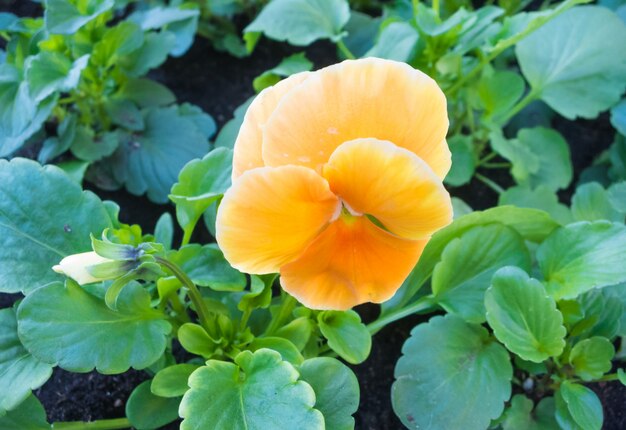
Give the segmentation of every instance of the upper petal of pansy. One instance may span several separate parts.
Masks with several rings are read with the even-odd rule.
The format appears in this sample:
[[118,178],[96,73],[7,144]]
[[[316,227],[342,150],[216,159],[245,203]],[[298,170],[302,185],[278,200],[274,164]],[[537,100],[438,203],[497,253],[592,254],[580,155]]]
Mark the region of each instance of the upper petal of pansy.
[[320,70],[311,74],[309,78],[286,94],[271,116],[264,129],[263,156],[266,165],[273,166],[292,164],[302,165],[318,170],[341,143],[358,138],[370,137],[390,141],[415,153],[427,163],[440,179],[444,178],[451,166],[451,155],[445,140],[448,127],[446,100],[442,91],[430,77],[404,63],[374,58],[349,60]]
[[346,220],[343,216],[329,225],[298,259],[281,268],[281,286],[307,307],[315,309],[324,309],[345,310],[365,302],[381,303],[392,297],[415,265],[427,241],[412,241],[399,238],[381,229],[364,217],[353,217]]
[[216,239],[226,258],[232,266],[246,273],[260,274],[277,272],[281,266],[296,259],[327,224],[339,211],[341,207],[337,197],[330,191],[327,181],[312,170],[299,166],[282,166],[278,168],[263,167],[247,171],[234,182],[232,187],[226,192],[218,210],[216,224]]
[[354,211],[372,216],[382,223],[384,227],[396,235],[409,239],[425,239],[431,236],[434,232],[450,223],[452,219],[452,207],[450,197],[439,178],[435,175],[426,163],[413,153],[390,142],[373,139],[357,139],[343,144],[336,149],[323,169],[323,173],[330,185],[332,191],[338,196]]
[[262,130],[267,121],[283,97],[292,89],[304,81],[311,74],[308,72],[295,74],[260,92],[250,105],[246,112],[234,146],[233,170],[232,177],[234,179],[241,175],[244,171],[264,166],[262,155]]

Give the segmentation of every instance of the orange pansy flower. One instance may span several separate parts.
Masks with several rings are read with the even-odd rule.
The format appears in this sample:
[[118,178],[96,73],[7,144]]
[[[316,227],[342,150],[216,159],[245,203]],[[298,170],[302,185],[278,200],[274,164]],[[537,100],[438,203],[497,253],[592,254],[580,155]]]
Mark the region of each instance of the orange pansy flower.
[[445,97],[434,81],[426,75],[403,63],[373,58],[347,61],[314,72],[296,74],[261,92],[248,109],[235,145],[233,168],[233,185],[225,194],[217,214],[217,240],[229,262],[244,273],[260,274],[280,272],[282,287],[309,308],[346,310],[363,302],[383,302],[393,295],[413,268],[430,236],[452,220],[451,198],[441,183],[452,163],[445,139],[448,123]]

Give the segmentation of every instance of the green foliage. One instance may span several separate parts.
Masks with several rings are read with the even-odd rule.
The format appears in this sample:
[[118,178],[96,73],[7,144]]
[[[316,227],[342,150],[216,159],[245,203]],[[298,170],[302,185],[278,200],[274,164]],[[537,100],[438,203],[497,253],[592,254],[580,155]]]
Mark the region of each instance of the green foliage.
[[506,412],[502,424],[503,430],[551,430],[559,428],[555,418],[555,403],[553,397],[546,397],[539,402],[533,410],[533,401],[522,395],[518,394],[511,399],[511,406]]
[[320,331],[328,341],[328,346],[345,360],[350,363],[355,364],[363,362],[369,355],[371,347],[371,336],[367,329],[361,322],[360,316],[354,311],[325,311],[319,314],[318,319]]
[[556,393],[556,418],[561,428],[570,429],[598,430],[602,427],[603,417],[602,405],[593,391],[579,384],[564,381]]
[[126,414],[133,427],[139,430],[147,429],[146,430],[159,428],[168,424],[178,418],[178,409],[180,402],[180,398],[166,398],[157,396],[151,392],[151,381],[145,381],[136,387],[131,394],[126,404]]
[[592,337],[579,342],[573,347],[569,357],[570,364],[574,367],[575,374],[579,376],[582,380],[587,381],[598,379],[611,369],[611,361],[615,353],[614,347],[608,339],[601,337]]
[[313,68],[313,64],[306,58],[305,53],[298,53],[285,58],[275,67],[266,71],[253,80],[253,86],[256,92],[260,92],[264,89],[273,85],[280,81],[281,79],[300,72],[309,71]]
[[486,429],[491,420],[500,416],[511,393],[512,368],[506,350],[500,345],[489,340],[488,332],[479,325],[467,323],[452,315],[433,317],[428,323],[419,325],[412,330],[411,336],[403,346],[403,355],[396,364],[395,374],[396,380],[392,387],[392,400],[394,411],[408,428],[441,429],[445,428]]
[[30,395],[15,409],[9,412],[4,415],[0,415],[0,426],[5,430],[45,430],[50,429],[50,425],[47,422],[45,409],[34,395]]

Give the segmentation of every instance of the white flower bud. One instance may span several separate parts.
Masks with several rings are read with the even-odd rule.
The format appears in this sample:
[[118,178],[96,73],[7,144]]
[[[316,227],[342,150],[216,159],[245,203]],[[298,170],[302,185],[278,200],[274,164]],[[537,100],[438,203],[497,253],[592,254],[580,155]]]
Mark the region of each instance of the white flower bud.
[[95,277],[89,273],[88,268],[100,264],[115,261],[110,259],[99,256],[98,254],[92,251],[68,256],[62,259],[60,263],[51,268],[56,272],[67,276],[75,280],[78,284],[83,285],[101,281],[105,279]]

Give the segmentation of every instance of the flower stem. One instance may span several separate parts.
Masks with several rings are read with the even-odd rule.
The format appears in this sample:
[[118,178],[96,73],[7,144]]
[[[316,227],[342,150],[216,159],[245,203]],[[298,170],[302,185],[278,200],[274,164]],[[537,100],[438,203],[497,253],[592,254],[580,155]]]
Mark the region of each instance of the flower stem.
[[409,306],[402,308],[380,317],[366,326],[372,335],[373,335],[389,324],[412,314],[433,308],[435,306],[435,302],[432,296],[424,296]]
[[297,301],[291,295],[284,293],[284,298],[283,302],[280,306],[279,311],[275,318],[272,319],[269,325],[264,334],[264,336],[270,336],[283,325],[285,321],[291,314],[297,303]]
[[348,59],[353,59],[357,58],[355,56],[349,49],[342,40],[339,40],[336,44],[337,47],[344,56]]
[[108,430],[127,429],[131,427],[131,424],[127,418],[119,418],[115,419],[106,419],[87,422],[75,421],[77,422],[57,422],[52,424],[51,428],[54,430]]
[[479,173],[475,173],[475,177],[497,193],[500,194],[504,193],[505,191],[502,187],[490,179]]
[[189,296],[194,305],[201,324],[205,329],[210,330],[211,325],[209,318],[210,311],[209,311],[199,290],[190,278],[175,264],[168,260],[161,257],[156,257],[157,262],[170,271],[183,285],[188,291]]

